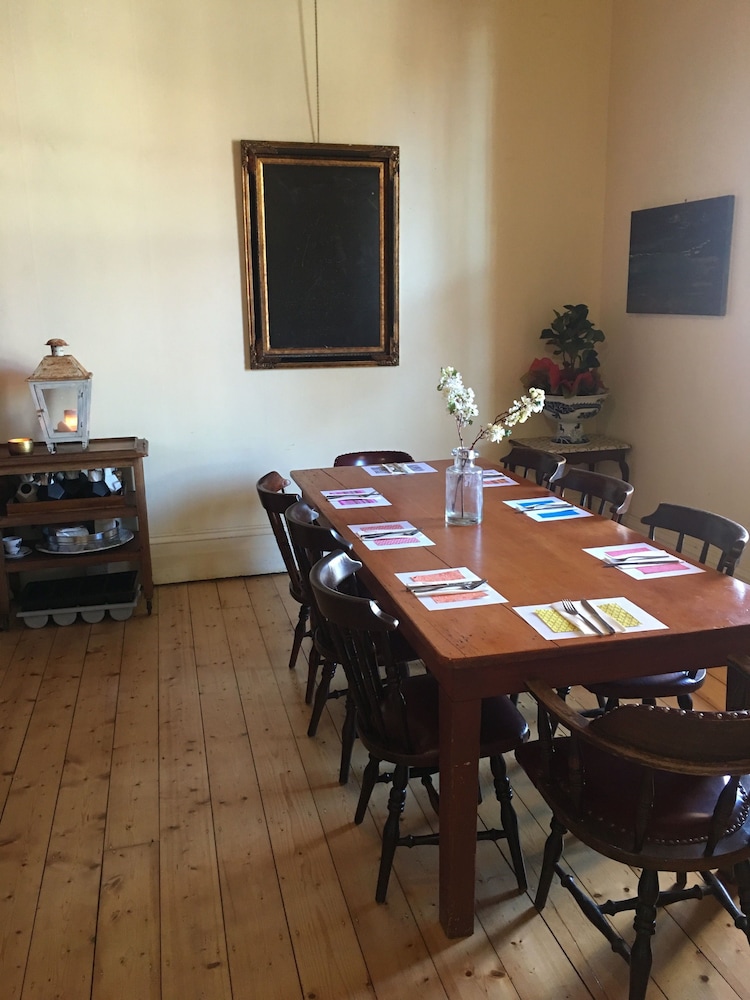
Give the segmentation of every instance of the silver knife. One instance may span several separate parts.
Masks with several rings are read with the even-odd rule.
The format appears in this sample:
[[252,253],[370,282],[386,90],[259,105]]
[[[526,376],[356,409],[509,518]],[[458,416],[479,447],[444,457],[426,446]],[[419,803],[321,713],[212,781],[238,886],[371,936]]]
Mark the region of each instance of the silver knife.
[[587,600],[582,600],[581,603],[582,607],[591,614],[594,619],[603,627],[608,634],[614,634],[616,631],[612,625],[604,619],[596,607],[592,603]]
[[570,504],[565,501],[560,501],[556,502],[550,501],[544,501],[539,503],[529,504],[515,508],[518,512],[524,513],[528,511],[555,509],[559,509],[571,506]]
[[365,533],[358,535],[362,539],[375,539],[388,536],[397,537],[407,537],[415,535],[419,533],[421,529],[417,528],[413,528],[411,529],[394,529]]

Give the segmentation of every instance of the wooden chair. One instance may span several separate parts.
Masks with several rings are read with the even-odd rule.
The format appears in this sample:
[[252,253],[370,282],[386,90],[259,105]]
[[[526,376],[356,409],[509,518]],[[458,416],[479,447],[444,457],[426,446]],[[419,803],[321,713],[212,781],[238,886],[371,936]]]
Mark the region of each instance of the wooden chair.
[[[327,553],[335,551],[351,552],[353,546],[334,530],[319,523],[319,513],[303,501],[297,501],[286,510],[285,516],[292,545],[300,570],[303,593],[310,607],[312,642],[310,653],[305,701],[313,705],[307,732],[308,737],[315,736],[327,699],[347,696],[347,689],[331,691],[331,683],[336,670],[337,658],[325,619],[319,614],[309,580],[309,574],[313,565]],[[344,784],[348,778],[349,764],[354,737],[354,713],[347,713],[342,735],[342,759],[340,775]],[[319,667],[321,676],[316,688]]]
[[[438,687],[431,674],[404,676],[394,656],[392,638],[399,623],[379,607],[375,601],[349,596],[344,591],[361,564],[344,553],[331,553],[313,567],[310,578],[319,611],[327,618],[339,659],[345,669],[350,692],[356,707],[358,734],[369,753],[354,823],[362,822],[373,787],[380,778],[380,762],[393,764],[393,773],[381,777],[392,781],[376,891],[376,902],[384,902],[396,847],[438,843],[437,833],[401,837],[399,826],[409,777],[421,777],[435,810],[439,802],[430,777],[439,770]],[[507,697],[486,699],[482,704],[481,755],[489,757],[504,828],[480,831],[479,840],[507,838],[519,890],[524,891],[527,883],[515,812],[511,802],[512,793],[502,754],[518,747],[528,736],[528,725]]]
[[629,506],[634,489],[631,484],[623,480],[579,467],[568,465],[563,476],[552,484],[553,490],[563,497],[569,489],[581,495],[576,502],[597,514],[608,516],[619,523]]
[[562,476],[566,463],[565,458],[540,450],[523,446],[514,445],[502,460],[503,467],[513,472],[520,471],[525,478],[532,478],[531,472],[537,485],[548,487]]
[[404,451],[367,451],[339,454],[334,461],[334,467],[341,466],[360,466],[399,462],[410,462],[415,461],[410,454]]
[[297,494],[284,492],[291,482],[283,477],[276,471],[272,471],[260,478],[255,485],[261,504],[266,512],[289,578],[289,591],[291,596],[300,606],[289,663],[290,670],[295,667],[303,639],[311,634],[307,627],[310,611],[299,569],[293,552],[284,517],[286,510],[301,498]]
[[706,563],[713,548],[718,550],[718,560],[715,568],[728,575],[733,575],[749,537],[747,529],[742,525],[721,515],[699,509],[667,503],[660,503],[655,512],[642,518],[641,523],[649,526],[649,539],[655,539],[657,529],[675,533],[676,537],[675,551],[682,553],[685,538],[696,539],[703,543],[699,557],[700,563]]
[[[555,873],[588,918],[630,966],[629,1000],[645,999],[652,964],[651,943],[658,907],[712,894],[747,937],[750,908],[750,712],[702,713],[638,705],[621,706],[593,720],[584,719],[547,686],[531,680],[527,685],[539,704],[538,739],[516,749],[517,759],[552,811],[551,831],[547,840],[535,902],[538,911],[544,909]],[[640,870],[637,897],[596,903],[560,863],[566,831],[601,855]],[[631,947],[605,917],[633,909],[634,942]],[[716,870],[733,871],[738,888],[739,906],[732,899],[725,879],[717,877]],[[661,890],[658,877],[661,872],[678,872],[676,886]],[[699,885],[685,888],[688,872],[701,873]],[[552,735],[559,724],[570,732],[565,737]]]
[[[642,518],[641,522],[649,526],[649,538],[654,540],[657,530],[665,530],[677,536],[675,550],[681,553],[686,537],[702,542],[699,558],[700,563],[706,563],[710,555],[716,555],[716,569],[728,575],[732,575],[748,540],[748,531],[740,524],[722,516],[707,511],[661,502],[655,512]],[[692,695],[705,681],[706,669],[690,670],[590,685],[586,688],[596,695],[601,708],[608,710],[616,706],[620,700],[635,699],[654,705],[657,698],[675,697],[680,707],[687,710],[692,709]]]

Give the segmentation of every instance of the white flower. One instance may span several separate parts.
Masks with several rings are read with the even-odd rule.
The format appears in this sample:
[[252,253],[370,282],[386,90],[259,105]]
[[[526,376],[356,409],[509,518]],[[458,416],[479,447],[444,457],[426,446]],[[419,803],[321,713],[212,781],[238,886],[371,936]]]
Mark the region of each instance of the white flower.
[[[473,449],[479,440],[488,439],[495,444],[510,436],[513,427],[526,421],[531,414],[540,412],[543,408],[545,396],[544,390],[531,386],[528,394],[513,402],[507,410],[497,415],[491,423],[481,428],[468,448]],[[441,368],[441,377],[437,388],[444,396],[448,412],[455,417],[460,445],[464,447],[462,431],[465,426],[472,424],[473,420],[479,413],[473,389],[464,386],[462,376],[455,368],[449,366]]]

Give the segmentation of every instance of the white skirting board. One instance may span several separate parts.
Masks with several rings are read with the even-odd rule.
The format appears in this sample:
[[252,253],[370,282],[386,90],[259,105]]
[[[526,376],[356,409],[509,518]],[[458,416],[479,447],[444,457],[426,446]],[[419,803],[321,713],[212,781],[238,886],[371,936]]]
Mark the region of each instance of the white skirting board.
[[283,572],[285,568],[274,537],[269,526],[231,531],[224,534],[214,532],[181,536],[151,536],[151,549],[153,578],[155,585],[201,580],[260,575]]

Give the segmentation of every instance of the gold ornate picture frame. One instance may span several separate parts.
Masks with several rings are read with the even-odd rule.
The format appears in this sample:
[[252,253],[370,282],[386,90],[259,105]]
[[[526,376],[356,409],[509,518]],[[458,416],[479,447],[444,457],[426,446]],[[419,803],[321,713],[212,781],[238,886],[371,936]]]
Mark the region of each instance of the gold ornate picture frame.
[[398,147],[281,143],[241,140],[241,152],[245,266],[250,368],[385,365],[398,365]]

